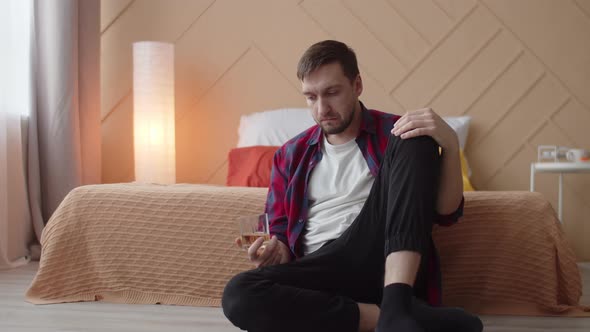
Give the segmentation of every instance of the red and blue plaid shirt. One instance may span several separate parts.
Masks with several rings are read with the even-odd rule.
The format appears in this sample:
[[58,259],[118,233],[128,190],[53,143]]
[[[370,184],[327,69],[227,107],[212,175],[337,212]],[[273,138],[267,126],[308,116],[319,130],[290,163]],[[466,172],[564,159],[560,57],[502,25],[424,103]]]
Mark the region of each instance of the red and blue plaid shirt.
[[[274,157],[270,184],[265,209],[269,216],[270,232],[289,247],[293,257],[303,257],[303,252],[301,242],[301,236],[307,216],[309,205],[307,191],[309,178],[311,173],[322,157],[320,142],[322,137],[322,129],[316,124],[290,140],[277,150]],[[367,163],[371,173],[375,178],[378,173],[393,125],[401,116],[366,109],[361,102],[362,116],[360,128],[356,141]],[[432,258],[428,265],[428,302],[433,305],[439,305],[441,294],[440,266],[434,245],[432,245]],[[440,215],[432,222],[446,226],[455,223],[462,214],[463,204],[463,199],[458,209],[450,215]]]

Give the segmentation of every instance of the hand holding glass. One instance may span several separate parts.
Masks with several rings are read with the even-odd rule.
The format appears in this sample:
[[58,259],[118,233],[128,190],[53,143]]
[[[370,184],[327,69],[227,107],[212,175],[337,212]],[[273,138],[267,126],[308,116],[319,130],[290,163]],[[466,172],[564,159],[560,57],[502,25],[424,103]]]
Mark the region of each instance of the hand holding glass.
[[237,220],[240,232],[240,236],[242,248],[246,250],[260,237],[264,238],[264,244],[270,240],[269,226],[268,219],[268,214],[264,213],[264,214],[239,217]]

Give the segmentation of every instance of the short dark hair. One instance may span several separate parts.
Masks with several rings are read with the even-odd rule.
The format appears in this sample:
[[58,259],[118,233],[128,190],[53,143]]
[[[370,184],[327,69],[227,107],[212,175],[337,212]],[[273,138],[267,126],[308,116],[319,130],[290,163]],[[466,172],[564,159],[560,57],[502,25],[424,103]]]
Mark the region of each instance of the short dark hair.
[[297,76],[302,82],[306,76],[323,65],[337,62],[340,64],[345,75],[351,82],[359,75],[359,71],[355,52],[348,46],[341,42],[333,40],[326,40],[314,44],[307,49],[299,61],[297,69]]

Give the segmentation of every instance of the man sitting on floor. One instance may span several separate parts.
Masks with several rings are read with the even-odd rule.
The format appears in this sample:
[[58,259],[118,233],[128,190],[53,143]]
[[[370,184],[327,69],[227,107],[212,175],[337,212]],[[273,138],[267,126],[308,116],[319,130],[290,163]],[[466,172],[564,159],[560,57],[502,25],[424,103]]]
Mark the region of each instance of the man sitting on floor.
[[233,324],[248,331],[339,331],[413,332],[418,331],[480,332],[483,328],[480,319],[460,309],[440,307],[441,289],[438,257],[431,236],[433,223],[450,226],[462,215],[463,200],[458,138],[454,131],[431,109],[422,109],[399,116],[368,109],[359,101],[363,86],[355,54],[347,45],[336,41],[324,41],[311,45],[299,62],[297,74],[302,83],[302,89],[316,124],[286,143],[275,154],[266,206],[272,239],[264,246],[260,238],[248,249],[249,259],[257,265],[256,269],[238,274],[226,285],[222,301],[224,313]]

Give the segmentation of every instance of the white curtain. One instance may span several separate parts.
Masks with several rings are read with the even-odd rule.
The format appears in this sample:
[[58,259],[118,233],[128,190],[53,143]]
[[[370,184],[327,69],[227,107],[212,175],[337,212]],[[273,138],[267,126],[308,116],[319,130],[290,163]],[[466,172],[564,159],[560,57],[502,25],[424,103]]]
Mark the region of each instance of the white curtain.
[[5,0],[0,3],[0,43],[5,46],[0,59],[0,72],[9,74],[0,76],[0,204],[0,269],[9,268],[23,264],[39,254],[38,240],[44,226],[61,201],[71,189],[84,184],[100,183],[100,113],[99,66],[100,44],[100,0]]
[[0,54],[0,99],[0,268],[15,267],[26,263],[30,258],[29,246],[33,237],[33,228],[28,204],[26,176],[27,138],[27,119],[32,107],[32,88],[31,84],[32,68],[31,64],[32,28],[33,1],[8,0],[1,3],[0,14],[0,43],[5,46]]

